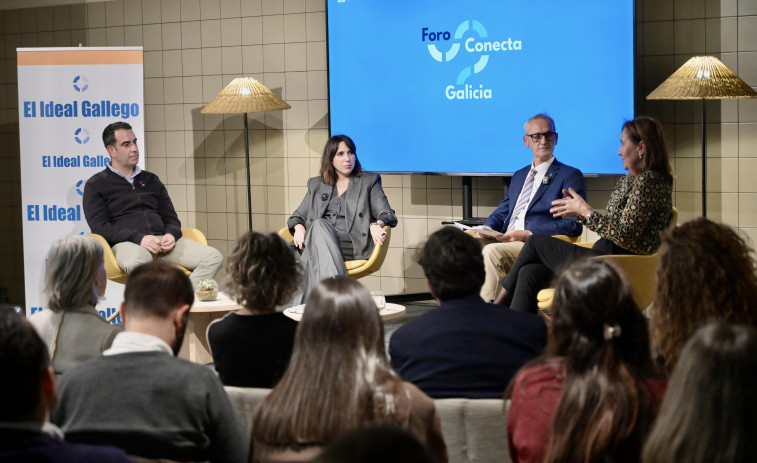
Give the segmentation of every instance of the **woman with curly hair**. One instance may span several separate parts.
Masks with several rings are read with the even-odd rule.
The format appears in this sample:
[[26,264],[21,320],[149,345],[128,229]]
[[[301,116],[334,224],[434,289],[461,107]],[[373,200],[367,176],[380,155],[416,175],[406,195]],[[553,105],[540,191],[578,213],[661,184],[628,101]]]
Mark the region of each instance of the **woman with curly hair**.
[[253,462],[310,461],[321,453],[322,449],[343,433],[374,425],[392,425],[407,430],[422,443],[436,462],[447,462],[447,454],[441,431],[440,419],[432,400],[412,384],[402,381],[390,366],[385,353],[383,324],[370,294],[359,282],[342,277],[323,280],[310,294],[297,334],[290,364],[281,380],[266,398],[253,411]]
[[717,462],[730,463],[754,461],[757,450],[757,441],[754,434],[754,420],[757,413],[757,332],[748,325],[720,322],[700,328],[685,345],[671,377],[668,390],[660,408],[660,412],[643,451],[643,463],[667,463],[672,462],[705,463]]
[[290,301],[297,290],[300,279],[300,272],[294,256],[287,244],[276,234],[265,235],[251,231],[241,237],[226,259],[226,279],[222,285],[225,292],[243,308],[211,323],[207,331],[207,337],[215,363],[215,367],[223,384],[228,386],[270,388],[274,386],[286,369],[292,351],[297,322],[275,311],[276,307]]
[[646,321],[634,302],[628,285],[608,260],[588,259],[575,262],[557,279],[553,305],[553,319],[550,327],[545,355],[522,368],[505,394],[511,401],[507,422],[510,453],[514,462],[638,462],[645,437],[664,393],[665,382],[655,377],[650,351]]
[[651,323],[653,343],[665,366],[667,373],[671,372],[683,346],[696,330],[707,323],[720,320],[735,323],[742,323],[757,327],[757,266],[753,249],[729,226],[716,223],[702,217],[690,221],[670,230],[663,236],[657,276],[658,282]]

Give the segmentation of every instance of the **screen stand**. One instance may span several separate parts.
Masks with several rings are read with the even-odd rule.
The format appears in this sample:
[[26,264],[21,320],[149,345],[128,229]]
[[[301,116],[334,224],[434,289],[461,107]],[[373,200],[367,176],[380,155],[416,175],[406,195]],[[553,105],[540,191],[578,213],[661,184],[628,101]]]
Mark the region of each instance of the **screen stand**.
[[[472,176],[462,176],[462,196],[463,218],[456,222],[471,226],[483,225],[487,218],[488,217],[473,217],[473,209],[472,205],[473,201],[473,197]],[[507,176],[503,178],[503,199],[507,192],[511,178],[511,177]],[[442,224],[452,224],[452,221],[443,221]]]

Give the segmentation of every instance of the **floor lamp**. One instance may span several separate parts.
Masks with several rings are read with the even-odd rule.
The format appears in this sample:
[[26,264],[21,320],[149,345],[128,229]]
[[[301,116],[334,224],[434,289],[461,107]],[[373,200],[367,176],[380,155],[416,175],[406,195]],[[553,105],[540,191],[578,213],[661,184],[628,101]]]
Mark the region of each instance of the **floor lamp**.
[[204,114],[243,114],[244,122],[244,139],[246,166],[247,199],[248,211],[248,229],[252,230],[251,190],[248,118],[247,113],[262,112],[291,109],[291,106],[278,97],[259,81],[250,77],[236,78],[230,83],[207,105],[200,112]]
[[701,100],[702,114],[701,136],[702,140],[702,215],[706,217],[706,100],[713,99],[757,98],[757,93],[718,59],[710,56],[699,56],[690,59],[647,96],[647,100]]

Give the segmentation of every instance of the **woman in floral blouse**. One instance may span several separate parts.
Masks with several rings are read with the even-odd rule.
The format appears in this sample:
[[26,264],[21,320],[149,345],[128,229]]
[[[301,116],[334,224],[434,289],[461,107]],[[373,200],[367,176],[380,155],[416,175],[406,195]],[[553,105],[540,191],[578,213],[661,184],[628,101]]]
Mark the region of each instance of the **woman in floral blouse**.
[[571,189],[563,192],[565,198],[553,201],[552,214],[556,217],[563,218],[575,216],[589,229],[600,235],[600,239],[590,248],[580,247],[552,237],[534,235],[528,239],[509,273],[502,281],[503,289],[495,302],[509,304],[513,309],[536,312],[536,294],[549,285],[556,271],[571,261],[581,257],[611,254],[634,254],[647,255],[655,253],[660,243],[660,233],[668,227],[672,210],[672,193],[673,177],[663,131],[659,122],[649,117],[641,116],[623,124],[621,138],[621,146],[618,153],[628,174],[620,178],[609,199],[605,213],[597,212]]

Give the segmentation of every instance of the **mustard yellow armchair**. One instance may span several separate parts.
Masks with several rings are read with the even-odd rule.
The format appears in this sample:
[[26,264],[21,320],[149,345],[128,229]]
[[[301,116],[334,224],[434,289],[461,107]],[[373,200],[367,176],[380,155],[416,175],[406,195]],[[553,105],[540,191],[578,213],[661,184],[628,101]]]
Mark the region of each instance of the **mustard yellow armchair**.
[[[349,276],[353,278],[358,279],[376,272],[380,269],[386,257],[391,237],[391,228],[389,225],[382,227],[386,233],[386,238],[383,245],[376,245],[370,257],[364,260],[353,260],[345,261],[345,265]],[[288,243],[293,242],[293,237],[288,228],[284,227],[278,231],[278,235]]]
[[[90,232],[90,236],[94,238],[102,245],[104,252],[104,260],[107,279],[124,285],[126,281],[127,275],[124,270],[120,267],[110,246],[103,236]],[[204,234],[199,230],[195,228],[182,228],[182,236],[193,240],[201,244],[207,245],[207,240]],[[177,265],[181,269],[188,275],[192,271]]]
[[[656,253],[651,255],[611,255],[597,256],[598,259],[608,259],[622,271],[628,279],[633,297],[639,308],[643,311],[653,302],[657,283],[656,271],[659,261],[659,255]],[[554,292],[554,288],[548,288],[539,292],[537,296],[537,303],[541,316],[549,315]],[[673,207],[669,227],[677,225],[678,215],[678,209]],[[577,246],[592,247],[595,242],[577,242]]]

